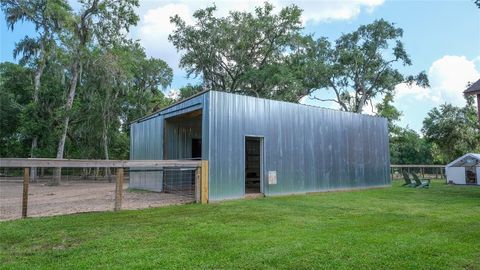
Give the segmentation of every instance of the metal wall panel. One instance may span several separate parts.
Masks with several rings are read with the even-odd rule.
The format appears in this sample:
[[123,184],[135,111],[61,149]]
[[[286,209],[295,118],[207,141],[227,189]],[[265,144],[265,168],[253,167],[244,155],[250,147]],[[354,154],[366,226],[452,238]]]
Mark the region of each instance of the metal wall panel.
[[268,171],[277,171],[277,184],[269,185],[264,180],[264,194],[272,195],[367,187],[390,185],[389,164],[388,133],[386,119],[365,115],[337,111],[308,106],[210,91],[209,113],[210,121],[209,130],[210,134],[209,177],[209,199],[213,201],[243,197],[245,192],[245,152],[244,148],[245,136],[264,136],[264,176],[268,176]]
[[[209,92],[202,94],[144,118],[131,124],[131,138],[130,160],[161,160],[164,156],[164,151],[163,147],[164,141],[164,134],[165,118],[172,117],[195,110],[206,108],[206,104],[208,100]],[[163,171],[154,171],[154,168],[149,168],[153,171],[143,171],[134,168],[130,168],[130,182],[129,187],[157,191],[162,191],[163,175]],[[192,129],[188,127],[183,128],[176,126],[168,129],[178,139],[182,138],[186,140],[193,136],[198,136],[198,130]],[[202,158],[207,159],[208,149],[208,131],[204,130],[208,128],[208,114],[202,113],[202,126],[207,128],[201,129],[203,139],[202,146]],[[172,149],[172,156],[175,152],[175,158],[182,158],[181,153],[186,153],[175,143],[169,142],[167,148]],[[173,136],[168,137],[173,139]]]
[[[202,158],[209,161],[209,199],[213,201],[243,197],[245,192],[245,136],[262,136],[264,140],[264,153],[263,174],[266,178],[269,171],[277,171],[277,185],[268,185],[265,178],[263,189],[266,195],[273,195],[320,191],[347,188],[382,186],[390,184],[387,121],[382,118],[301,105],[218,92],[210,91],[180,103],[131,125],[131,159],[163,159],[163,141],[164,117],[171,117],[197,109],[202,107]],[[134,173],[131,177],[131,187],[150,189],[161,187],[161,176],[151,173]],[[198,131],[193,130],[188,137],[198,136]],[[169,146],[176,143],[168,142]]]

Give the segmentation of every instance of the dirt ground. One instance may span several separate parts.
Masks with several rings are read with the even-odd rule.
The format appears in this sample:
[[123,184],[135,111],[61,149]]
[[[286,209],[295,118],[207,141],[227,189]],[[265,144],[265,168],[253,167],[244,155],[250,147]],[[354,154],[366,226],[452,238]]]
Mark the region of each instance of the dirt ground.
[[[29,217],[49,216],[76,213],[96,211],[112,211],[114,206],[114,199],[115,183],[110,183],[102,181],[68,181],[59,186],[47,186],[43,183],[29,183],[28,214]],[[193,197],[182,196],[171,194],[141,191],[128,191],[128,184],[124,184],[125,190],[122,205],[122,209],[138,209],[176,204],[187,203],[193,201]],[[0,220],[4,220],[17,219],[21,217],[23,186],[21,181],[0,181]]]

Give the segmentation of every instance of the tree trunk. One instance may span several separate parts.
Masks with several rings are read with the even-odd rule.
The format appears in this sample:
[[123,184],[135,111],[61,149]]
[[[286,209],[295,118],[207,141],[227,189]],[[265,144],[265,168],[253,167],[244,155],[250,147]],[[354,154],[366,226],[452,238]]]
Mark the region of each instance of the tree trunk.
[[[61,136],[58,145],[56,159],[63,159],[64,150],[65,144],[68,128],[70,117],[70,113],[73,103],[76,91],[77,84],[78,80],[79,70],[81,69],[79,56],[78,55],[73,64],[72,69],[72,77],[70,81],[70,87],[65,108],[65,114],[63,122],[63,128]],[[53,185],[59,185],[61,181],[61,172],[62,168],[55,168],[54,175],[51,182],[48,184]]]
[[[37,109],[39,105],[39,99],[41,83],[41,77],[42,77],[45,66],[45,55],[43,43],[42,42],[40,56],[37,68],[34,75],[34,90],[33,101],[36,106]],[[38,143],[38,137],[35,133],[32,142],[30,154],[30,157],[33,158],[35,157],[35,150],[37,149]],[[31,181],[36,181],[37,179],[37,168],[33,167],[30,171],[30,177]]]
[[476,96],[477,98],[477,115],[478,119],[477,119],[479,123],[480,126],[480,93]]
[[[104,156],[105,160],[109,160],[108,145],[108,130],[107,119],[107,115],[105,112],[103,115],[102,123],[103,121],[102,139],[104,154]],[[108,181],[111,182],[111,175],[110,168],[105,167],[105,177],[107,177]]]

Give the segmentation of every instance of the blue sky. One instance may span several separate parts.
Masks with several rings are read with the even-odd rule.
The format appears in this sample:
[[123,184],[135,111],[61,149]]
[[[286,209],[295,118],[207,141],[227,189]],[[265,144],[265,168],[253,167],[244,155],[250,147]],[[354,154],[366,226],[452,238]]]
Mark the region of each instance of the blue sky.
[[[406,74],[415,74],[421,71],[426,71],[430,78],[431,88],[423,89],[416,86],[410,87],[398,84],[395,104],[403,113],[400,125],[410,127],[418,131],[421,129],[423,120],[430,109],[446,102],[460,105],[464,104],[462,93],[468,81],[480,80],[480,10],[470,1],[394,1],[372,0],[338,1],[295,1],[304,11],[303,19],[306,33],[314,33],[317,37],[324,36],[333,41],[343,33],[355,30],[359,25],[371,23],[376,19],[383,18],[394,23],[405,30],[403,40],[407,50],[413,61],[413,66],[399,67]],[[192,22],[191,15],[196,9],[206,6],[214,2],[205,0],[195,1],[176,0],[178,1],[142,1],[138,12],[141,19],[138,25],[130,33],[132,38],[139,39],[149,56],[163,58],[174,70],[174,80],[167,92],[178,88],[189,83],[195,83],[196,79],[187,79],[184,72],[177,67],[179,55],[166,38],[173,28],[168,22],[168,17],[177,13],[188,22]],[[16,25],[14,33],[8,30],[3,18],[0,23],[0,61],[15,61],[12,56],[13,44],[26,35],[36,35],[32,25],[26,23]],[[234,0],[228,1],[215,1],[219,16],[224,16],[231,10],[243,10],[252,11],[254,6],[262,5],[263,0],[250,0],[246,1]],[[336,108],[335,104],[304,99],[303,103],[332,108]],[[278,8],[294,3],[287,0],[270,1]],[[315,95],[325,97],[331,94],[326,90],[318,90]]]

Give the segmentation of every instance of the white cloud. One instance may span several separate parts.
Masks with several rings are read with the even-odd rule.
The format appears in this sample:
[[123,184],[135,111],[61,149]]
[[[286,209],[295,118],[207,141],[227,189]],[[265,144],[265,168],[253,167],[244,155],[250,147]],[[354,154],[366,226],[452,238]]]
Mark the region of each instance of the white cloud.
[[180,91],[177,89],[170,89],[166,94],[167,97],[174,100],[178,100],[180,97]]
[[[215,3],[217,10],[216,14],[219,16],[226,16],[231,11],[253,11],[255,7],[262,6],[265,0],[248,0],[244,1],[236,0],[209,0],[191,1],[183,0],[173,1],[141,1],[141,5],[139,9],[139,14],[141,19],[138,27],[132,31],[132,37],[140,40],[140,42],[145,48],[148,55],[160,58],[164,60],[177,72],[180,55],[168,40],[168,35],[172,32],[174,28],[170,21],[170,17],[177,14],[189,24],[193,23],[192,16],[195,10],[209,6]],[[345,20],[354,18],[364,10],[369,13],[376,7],[383,4],[384,0],[346,0],[342,1],[326,0],[322,1],[302,0],[298,1],[286,0],[274,0],[270,1],[278,10],[283,7],[294,4],[303,9],[302,21],[304,24],[335,20]]]
[[172,68],[176,69],[179,61],[179,56],[175,48],[168,42],[168,35],[174,30],[174,26],[170,22],[170,17],[177,14],[188,23],[192,23],[191,13],[188,5],[179,3],[180,4],[167,4],[156,8],[148,9],[142,16],[140,27],[134,34],[135,36],[145,48],[148,55],[151,56],[160,58],[166,61]]
[[437,105],[446,102],[459,106],[463,106],[465,103],[463,96],[463,91],[466,89],[468,82],[474,82],[480,78],[480,72],[476,67],[474,61],[476,60],[469,60],[463,56],[456,56],[446,55],[441,58],[433,62],[428,71],[428,75],[430,82],[430,88],[423,88],[416,85],[410,86],[403,84],[397,85],[396,90],[398,100],[400,101],[404,98],[413,98],[420,101],[430,101]]
[[[368,0],[346,1],[314,1],[309,0],[305,1],[297,1],[294,3],[303,9],[302,20],[304,23],[317,23],[322,21],[339,20],[346,20],[354,18],[360,14],[362,10],[366,10],[368,12],[372,12],[374,8],[383,4],[384,0]],[[291,3],[290,1],[280,1],[284,4],[287,5]]]

